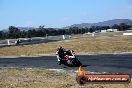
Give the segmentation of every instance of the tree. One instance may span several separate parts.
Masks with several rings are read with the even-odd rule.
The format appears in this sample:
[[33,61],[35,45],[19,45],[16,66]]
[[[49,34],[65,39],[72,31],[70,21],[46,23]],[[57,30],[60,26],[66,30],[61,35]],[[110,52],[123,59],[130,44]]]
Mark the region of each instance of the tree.
[[67,29],[60,29],[55,31],[57,32],[56,35],[63,35],[67,34],[67,30],[66,32]]
[[129,27],[130,29],[130,26],[124,23],[122,23],[119,25],[120,27],[119,31],[124,31],[128,29]]
[[90,28],[89,31],[90,33],[94,32],[93,28]]
[[0,40],[2,38],[3,34],[2,30],[1,32],[0,30]]
[[28,37],[28,32],[24,31],[21,31],[21,36],[20,34],[21,38],[25,38]]
[[40,25],[38,29],[42,30],[43,36],[47,36],[47,32],[45,28],[44,29],[45,26],[44,25]]
[[[46,29],[45,30],[47,35],[49,35],[54,36],[58,34],[57,30],[56,30],[53,28],[48,28]],[[61,35],[62,33],[61,32],[63,31],[60,30]]]
[[106,30],[111,28],[108,26],[101,26],[101,28],[100,26],[101,30]]
[[95,26],[92,26],[89,30],[90,33],[95,32],[96,28]]
[[119,31],[120,27],[120,26],[116,24],[115,23],[112,27],[112,29],[118,29]]
[[85,27],[84,31],[85,29],[85,33],[88,33],[89,32],[89,28]]
[[19,38],[20,36],[20,29],[18,29],[18,28],[13,26],[9,26],[9,30],[8,34],[9,32],[9,37],[12,38]]
[[112,28],[117,29],[120,31],[124,31],[130,28],[130,25],[124,24],[126,23],[122,23],[118,25],[117,24],[113,25]]

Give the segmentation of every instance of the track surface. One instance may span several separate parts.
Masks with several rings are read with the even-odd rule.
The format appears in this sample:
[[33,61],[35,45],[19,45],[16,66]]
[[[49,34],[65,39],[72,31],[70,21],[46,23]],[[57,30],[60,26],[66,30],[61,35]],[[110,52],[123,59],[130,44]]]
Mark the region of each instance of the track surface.
[[[100,55],[79,55],[77,56],[79,60],[83,63],[84,67],[87,71],[99,72],[103,72],[120,73],[127,73],[132,74],[132,54],[102,54]],[[67,67],[63,65],[58,65],[57,60],[55,56],[43,56],[41,57],[15,57],[17,58],[13,57],[12,58],[8,57],[0,57],[0,65],[1,69],[3,67],[16,67],[27,68],[25,67],[30,68],[39,68],[54,69],[58,69],[73,70],[77,70],[77,67]]]

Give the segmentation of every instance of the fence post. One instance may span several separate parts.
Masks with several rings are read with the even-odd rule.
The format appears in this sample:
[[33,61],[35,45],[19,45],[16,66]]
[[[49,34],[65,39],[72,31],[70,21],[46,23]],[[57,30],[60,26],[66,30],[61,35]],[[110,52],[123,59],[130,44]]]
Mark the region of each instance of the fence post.
[[10,40],[7,40],[7,44],[10,45]]
[[65,36],[63,35],[62,34],[62,39],[65,40]]
[[92,35],[93,38],[95,36],[95,32],[93,32]]

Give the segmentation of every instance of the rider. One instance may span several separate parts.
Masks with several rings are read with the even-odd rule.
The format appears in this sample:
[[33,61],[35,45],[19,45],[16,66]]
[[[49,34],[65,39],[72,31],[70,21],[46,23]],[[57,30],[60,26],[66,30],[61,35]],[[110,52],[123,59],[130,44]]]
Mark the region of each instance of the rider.
[[59,65],[61,65],[61,62],[64,58],[64,49],[61,45],[57,50],[56,54],[58,59]]

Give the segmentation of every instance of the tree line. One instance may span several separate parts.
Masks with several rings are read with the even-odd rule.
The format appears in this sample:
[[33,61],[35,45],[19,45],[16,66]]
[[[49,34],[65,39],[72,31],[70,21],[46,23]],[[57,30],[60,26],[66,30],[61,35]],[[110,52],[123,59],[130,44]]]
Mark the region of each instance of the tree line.
[[45,28],[44,26],[40,26],[37,28],[31,29],[27,31],[24,30],[22,31],[18,28],[14,26],[9,26],[8,31],[6,32],[0,31],[0,39],[9,39],[24,38],[39,37],[54,36],[59,35],[63,35],[68,34],[66,35],[75,34],[82,34],[90,32],[90,33],[94,32],[98,30],[105,30],[110,28],[114,29],[118,29],[118,31],[124,31],[132,27],[132,25],[128,25],[124,23],[122,23],[118,25],[116,24],[112,26],[93,26],[89,28],[85,27],[85,28],[74,27],[66,28],[57,29],[53,28]]

